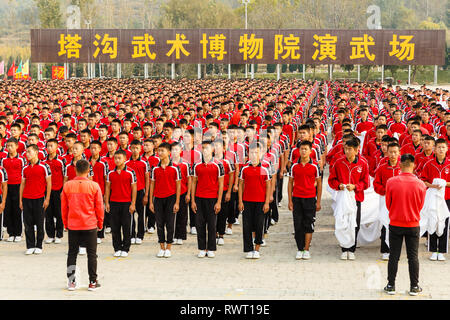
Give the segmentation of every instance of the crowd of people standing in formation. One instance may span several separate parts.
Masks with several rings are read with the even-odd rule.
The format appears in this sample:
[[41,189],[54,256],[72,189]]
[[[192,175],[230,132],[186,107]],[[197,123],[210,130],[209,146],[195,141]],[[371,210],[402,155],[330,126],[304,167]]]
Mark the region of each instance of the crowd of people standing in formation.
[[[88,177],[100,185],[105,211],[97,217],[97,243],[101,243],[106,233],[111,233],[114,257],[128,257],[131,245],[141,245],[147,233],[157,233],[160,248],[157,257],[171,257],[172,245],[182,245],[188,232],[197,236],[198,257],[214,257],[218,246],[225,245],[224,235],[230,235],[234,224],[243,224],[243,249],[248,259],[258,259],[270,226],[277,223],[284,178],[287,174],[288,208],[292,211],[297,248],[296,259],[311,259],[310,248],[316,212],[320,211],[324,168],[329,167],[328,184],[333,190],[353,190],[357,206],[356,235],[359,229],[361,204],[372,180],[376,194],[385,195],[387,180],[400,174],[400,155],[411,154],[415,165],[414,173],[429,188],[441,189],[441,185],[432,184],[435,178],[446,180],[445,201],[450,207],[450,159],[448,155],[450,140],[450,96],[449,91],[382,86],[376,83],[308,82],[297,80],[268,81],[186,80],[75,80],[56,82],[3,82],[0,86],[0,153],[1,203],[2,239],[11,242],[21,242],[23,224],[28,255],[42,253],[44,238],[46,244],[61,243],[68,218],[61,192],[64,184],[76,177],[76,162],[84,158],[90,162]],[[448,217],[443,235],[428,234],[431,260],[446,260]],[[342,248],[341,259],[355,260],[356,239],[352,247]],[[382,259],[389,260],[389,247],[384,240],[387,231],[383,227],[381,246]],[[79,208],[81,225],[83,203],[70,203]],[[70,228],[78,229],[73,216]],[[86,248],[80,245],[79,254],[86,254]]]

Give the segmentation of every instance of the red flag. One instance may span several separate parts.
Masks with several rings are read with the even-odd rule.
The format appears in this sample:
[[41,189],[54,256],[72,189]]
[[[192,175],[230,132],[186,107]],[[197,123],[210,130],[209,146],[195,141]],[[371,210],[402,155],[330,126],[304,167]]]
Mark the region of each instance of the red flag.
[[13,60],[13,63],[7,74],[8,76],[13,77],[15,76],[15,73],[17,69],[17,66],[15,66],[15,62]]

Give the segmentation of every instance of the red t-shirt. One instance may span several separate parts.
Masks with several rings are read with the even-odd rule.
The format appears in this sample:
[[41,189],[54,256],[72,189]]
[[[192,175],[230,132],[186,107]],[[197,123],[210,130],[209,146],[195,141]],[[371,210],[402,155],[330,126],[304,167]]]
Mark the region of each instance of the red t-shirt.
[[316,162],[313,162],[311,158],[308,163],[304,164],[297,162],[292,165],[290,169],[289,175],[293,180],[293,197],[304,198],[316,198],[316,189],[315,185],[316,179],[320,177],[320,170]]
[[202,198],[210,198],[215,199],[218,197],[219,183],[218,181],[220,177],[224,176],[224,169],[222,164],[215,162],[213,158],[211,161],[207,163],[203,161],[194,165],[193,170],[193,176],[198,178],[195,196]]
[[176,181],[181,180],[182,177],[180,168],[176,166],[170,161],[168,165],[164,169],[159,162],[159,164],[151,169],[151,173],[150,178],[154,183],[154,190],[153,194],[155,198],[166,198],[176,194]]
[[13,185],[20,184],[22,179],[22,171],[25,166],[26,166],[26,162],[25,158],[22,157],[17,154],[14,158],[8,157],[0,159],[0,166],[4,168],[5,168],[6,171],[8,176],[8,185]]
[[110,184],[110,202],[131,202],[132,198],[132,184],[137,183],[137,178],[135,172],[131,169],[126,166],[119,173],[117,168],[109,172],[107,176],[107,180]]
[[25,179],[25,186],[23,192],[23,198],[28,199],[37,199],[45,197],[46,187],[46,178],[51,176],[51,170],[49,166],[45,163],[38,161],[35,165],[29,164],[25,166],[22,172],[23,179]]
[[266,194],[266,182],[270,180],[270,173],[267,167],[263,167],[260,162],[256,167],[250,164],[243,166],[240,172],[239,179],[244,180],[243,201],[252,202],[265,202]]

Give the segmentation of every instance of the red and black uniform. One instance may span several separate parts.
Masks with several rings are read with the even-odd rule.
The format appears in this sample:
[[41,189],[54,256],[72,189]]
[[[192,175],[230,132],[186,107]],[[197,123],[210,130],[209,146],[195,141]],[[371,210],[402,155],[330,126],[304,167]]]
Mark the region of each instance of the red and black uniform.
[[[109,171],[108,165],[106,161],[102,161],[101,158],[97,159],[94,164],[94,161],[91,156],[89,160],[90,165],[92,169],[93,174],[92,179],[95,183],[96,181],[100,187],[101,192],[104,197],[105,191],[106,177]],[[104,235],[105,227],[110,227],[110,214],[105,212],[104,215],[104,221],[103,228],[97,232],[97,237],[103,239]]]
[[346,185],[351,184],[355,185],[356,189],[354,190],[357,207],[357,226],[355,232],[355,244],[349,248],[342,248],[342,252],[350,251],[351,252],[355,252],[356,248],[358,231],[359,231],[361,215],[361,202],[364,201],[364,190],[368,189],[370,184],[368,163],[361,156],[357,155],[352,163],[349,162],[345,156],[337,160],[330,169],[330,173],[328,181],[330,187],[335,190],[340,190],[338,185],[342,184]]
[[[8,180],[8,178],[6,170],[2,167],[0,167],[0,183],[7,182]],[[3,238],[3,223],[1,223],[0,227],[2,228],[0,231],[0,238]],[[0,221],[3,222],[4,220],[4,212],[1,212],[0,215],[1,216]],[[2,199],[3,195],[3,193],[1,187],[0,188],[0,199]]]
[[175,239],[180,239],[185,240],[187,239],[186,235],[186,231],[188,216],[188,205],[186,202],[186,196],[188,192],[188,180],[191,175],[191,170],[188,162],[187,162],[182,159],[181,158],[181,162],[172,164],[178,168],[181,174],[181,184],[180,199],[179,210],[176,215],[175,236],[174,234]]
[[111,223],[114,252],[123,251],[128,252],[131,244],[131,222],[132,216],[129,211],[132,199],[132,185],[137,183],[137,178],[135,172],[126,166],[119,172],[116,168],[108,173],[107,178],[107,182],[110,183],[110,205]]
[[[48,206],[45,212],[45,227],[48,238],[63,238],[63,233],[64,227],[61,214],[61,193],[63,185],[65,173],[65,163],[63,159],[57,155],[52,159],[48,155],[45,161],[45,163],[49,166],[51,171],[52,189],[50,196],[50,201]],[[56,225],[54,220],[54,219],[56,219]]]
[[[448,183],[450,180],[450,158],[446,157],[442,162],[438,162],[437,158],[435,156],[424,164],[422,169],[420,179],[433,185],[433,180],[436,178],[444,180]],[[448,230],[449,218],[446,218],[444,232],[439,238],[436,233],[429,234],[428,239],[428,250],[431,252],[447,253],[448,249]],[[445,189],[445,198],[447,206],[450,211],[450,187],[446,186]]]
[[146,188],[145,181],[145,177],[149,174],[150,170],[149,164],[140,157],[133,159],[132,157],[125,163],[129,168],[133,169],[136,174],[137,178],[137,187],[136,206],[136,210],[138,217],[137,229],[138,229],[136,234],[136,225],[134,217],[132,220],[131,228],[132,232],[131,237],[136,238],[143,239],[145,232],[145,223],[143,199],[145,195]]
[[293,215],[295,234],[295,238],[298,250],[303,252],[305,244],[305,233],[314,233],[314,227],[315,217],[316,211],[317,193],[315,184],[316,180],[320,178],[320,170],[318,164],[311,159],[310,161],[304,164],[300,162],[300,160],[292,165],[289,172],[289,177],[293,179],[293,192],[292,196],[293,206]]
[[0,166],[5,169],[8,177],[8,190],[6,199],[6,203],[4,211],[4,224],[7,228],[7,231],[10,237],[20,237],[22,233],[22,219],[20,205],[20,184],[22,180],[22,171],[26,164],[26,160],[18,154],[14,157],[8,156],[0,159]]
[[[23,217],[25,229],[26,243],[27,249],[36,248],[42,249],[42,244],[44,237],[44,214],[43,205],[47,187],[46,179],[51,176],[51,168],[46,164],[39,161],[35,164],[29,164],[23,168],[22,175],[24,182],[24,187],[22,195],[23,211]],[[36,236],[35,235],[34,226],[36,225],[37,229]]]
[[[196,222],[198,249],[201,250],[216,251],[216,215],[214,211],[214,206],[218,199],[219,183],[219,178],[224,177],[224,169],[222,164],[218,163],[213,159],[209,162],[205,162],[202,158],[202,162],[195,164],[193,168],[193,176],[198,178],[195,193],[195,202],[197,206]],[[208,230],[208,238],[206,232],[206,227]]]
[[[244,252],[250,252],[254,251],[254,244],[259,245],[263,243],[262,239],[264,230],[264,214],[263,209],[266,198],[266,185],[270,180],[271,175],[268,168],[267,168],[260,163],[257,165],[247,164],[241,168],[239,175],[239,179],[242,180],[243,186],[243,191],[242,198],[244,206],[243,217],[243,228],[244,248]],[[252,232],[255,232],[255,242],[252,241]]]
[[[168,165],[164,167],[160,163],[156,166],[152,168],[150,178],[154,183],[153,194],[154,198],[154,210],[156,218],[156,222],[158,238],[158,243],[165,243],[169,244],[173,243],[175,215],[173,211],[173,208],[176,201],[176,182],[181,180],[181,170],[170,161]],[[167,231],[167,237],[166,234],[166,229]]]
[[221,209],[217,217],[217,226],[216,226],[219,236],[224,236],[226,227],[226,221],[228,217],[229,222],[234,216],[234,211],[231,210],[231,196],[229,201],[225,201],[225,196],[229,189],[230,177],[230,173],[234,172],[235,168],[232,162],[224,158],[214,160],[219,163],[223,166],[224,170],[223,194],[222,198]]

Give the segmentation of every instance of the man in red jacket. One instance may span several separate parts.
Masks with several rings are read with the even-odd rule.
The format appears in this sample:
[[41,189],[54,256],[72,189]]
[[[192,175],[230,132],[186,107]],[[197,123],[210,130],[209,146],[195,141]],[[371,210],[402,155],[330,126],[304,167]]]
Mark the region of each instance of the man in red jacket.
[[61,196],[61,204],[62,218],[64,225],[68,230],[68,240],[69,246],[67,264],[68,290],[72,291],[76,289],[75,273],[77,256],[80,244],[86,245],[87,250],[89,281],[88,291],[95,291],[100,285],[97,280],[97,230],[103,229],[104,211],[102,192],[98,183],[91,181],[88,177],[90,169],[90,165],[88,161],[82,159],[76,162],[76,171],[77,177],[65,184]]
[[424,204],[426,191],[426,187],[424,183],[414,175],[414,157],[410,154],[405,154],[401,156],[401,172],[398,176],[390,178],[387,182],[386,187],[386,205],[389,212],[390,223],[389,228],[389,237],[390,253],[388,265],[388,283],[384,290],[389,294],[395,294],[395,281],[403,240],[405,239],[408,260],[410,279],[410,289],[409,294],[414,296],[423,291],[418,284],[419,276],[418,245],[419,247],[420,229],[419,225],[420,217],[420,212]]

